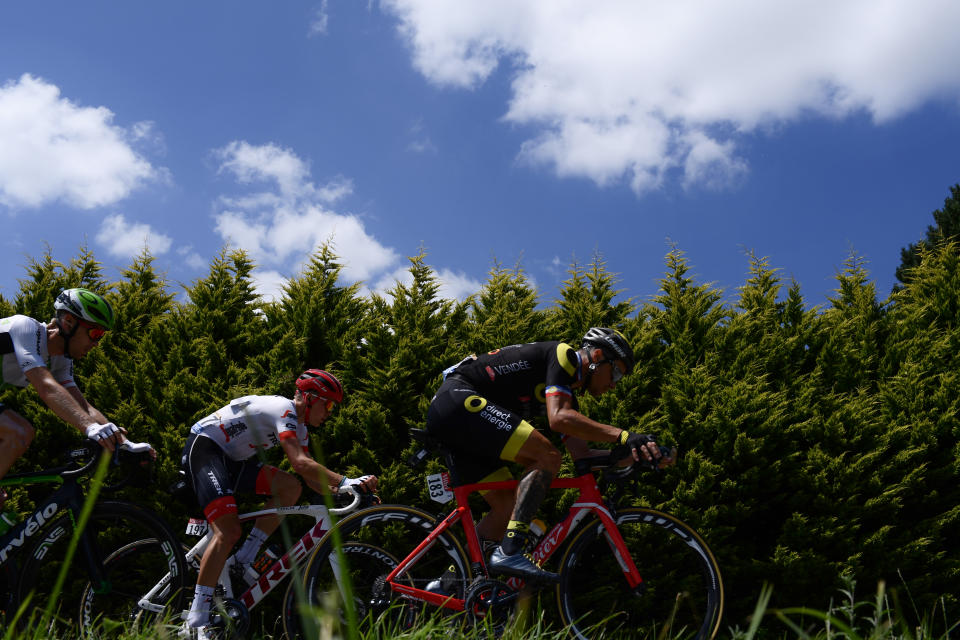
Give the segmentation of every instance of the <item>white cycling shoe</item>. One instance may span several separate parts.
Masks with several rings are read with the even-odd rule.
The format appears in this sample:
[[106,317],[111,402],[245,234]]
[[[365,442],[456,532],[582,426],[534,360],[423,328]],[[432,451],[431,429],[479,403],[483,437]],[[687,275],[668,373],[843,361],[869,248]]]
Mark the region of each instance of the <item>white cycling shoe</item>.
[[186,621],[179,628],[177,636],[178,640],[217,640],[219,636],[212,627],[207,626],[199,627],[190,627]]

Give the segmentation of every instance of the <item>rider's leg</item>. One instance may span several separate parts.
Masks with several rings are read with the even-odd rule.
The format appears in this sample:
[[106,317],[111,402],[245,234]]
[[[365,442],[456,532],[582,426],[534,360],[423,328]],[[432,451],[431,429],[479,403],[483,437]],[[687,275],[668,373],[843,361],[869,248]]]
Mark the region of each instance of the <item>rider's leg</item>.
[[230,552],[240,537],[242,531],[234,502],[233,509],[222,513],[219,517],[211,519],[208,513],[209,524],[213,532],[211,540],[201,559],[194,599],[187,620],[190,626],[202,626],[208,624],[213,592]]
[[[269,508],[276,506],[291,506],[297,503],[301,495],[302,485],[296,477],[275,467],[263,466],[257,481],[257,494],[264,494],[266,486],[271,496],[264,507]],[[236,556],[237,563],[248,565],[254,560],[262,545],[271,534],[278,528],[281,517],[276,515],[267,515],[257,519],[254,527]]]
[[0,478],[4,477],[7,472],[16,460],[20,458],[27,450],[35,435],[35,429],[27,420],[11,409],[5,408],[0,414]]
[[559,471],[561,463],[561,453],[551,444],[547,438],[537,431],[532,431],[516,455],[515,460],[526,468],[517,488],[516,500],[501,547],[506,555],[512,555],[522,550],[530,524],[545,497],[550,484]]
[[488,540],[500,540],[504,535],[515,504],[515,490],[503,489],[505,490],[490,490],[482,496],[492,509],[483,516],[477,524],[477,531],[481,538]]

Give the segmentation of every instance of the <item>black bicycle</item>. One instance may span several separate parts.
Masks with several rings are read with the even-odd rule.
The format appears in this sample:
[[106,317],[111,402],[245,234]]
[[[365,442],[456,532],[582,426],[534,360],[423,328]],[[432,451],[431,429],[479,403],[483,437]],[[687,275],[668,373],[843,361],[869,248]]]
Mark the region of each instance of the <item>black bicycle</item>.
[[[7,476],[0,480],[0,487],[60,484],[59,488],[36,506],[32,513],[0,538],[0,627],[27,621],[45,608],[52,597],[59,596],[57,616],[76,623],[85,634],[106,618],[128,625],[147,624],[154,613],[137,605],[147,583],[154,584],[157,575],[169,574],[170,584],[166,600],[156,613],[164,610],[175,611],[183,606],[189,588],[186,563],[180,542],[168,524],[153,511],[128,501],[98,499],[82,532],[59,594],[52,593],[83,511],[86,494],[78,480],[94,472],[103,448],[89,439],[68,452],[69,462],[63,466],[41,471]],[[113,455],[112,465],[121,467],[122,479],[102,489],[102,493],[111,493],[128,483],[150,463],[149,445],[125,442]]]

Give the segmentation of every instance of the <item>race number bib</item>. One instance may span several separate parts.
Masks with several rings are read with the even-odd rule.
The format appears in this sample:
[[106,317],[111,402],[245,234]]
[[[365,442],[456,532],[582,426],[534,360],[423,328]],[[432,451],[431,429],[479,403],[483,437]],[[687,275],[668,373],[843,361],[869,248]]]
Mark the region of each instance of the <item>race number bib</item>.
[[190,536],[202,536],[207,532],[208,524],[205,519],[197,518],[190,518],[187,525],[185,533]]
[[432,474],[427,477],[427,487],[431,499],[439,503],[444,504],[452,500],[454,496],[449,487],[449,472],[441,472],[443,473]]

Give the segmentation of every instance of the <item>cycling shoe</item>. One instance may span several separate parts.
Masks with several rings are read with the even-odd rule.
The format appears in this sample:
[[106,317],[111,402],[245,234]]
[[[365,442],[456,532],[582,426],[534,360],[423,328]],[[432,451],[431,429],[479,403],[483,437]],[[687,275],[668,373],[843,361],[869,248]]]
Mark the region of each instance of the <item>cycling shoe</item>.
[[503,552],[502,547],[498,546],[491,555],[487,565],[491,573],[518,577],[530,582],[549,583],[559,583],[559,574],[542,570],[527,555],[520,553],[508,555]]

